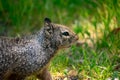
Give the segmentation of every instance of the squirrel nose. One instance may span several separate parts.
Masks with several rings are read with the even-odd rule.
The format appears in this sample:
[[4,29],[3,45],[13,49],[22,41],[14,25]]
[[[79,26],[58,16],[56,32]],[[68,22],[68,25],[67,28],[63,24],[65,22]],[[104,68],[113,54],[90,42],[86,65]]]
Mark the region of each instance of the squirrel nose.
[[78,40],[79,39],[78,35],[75,35],[75,39]]

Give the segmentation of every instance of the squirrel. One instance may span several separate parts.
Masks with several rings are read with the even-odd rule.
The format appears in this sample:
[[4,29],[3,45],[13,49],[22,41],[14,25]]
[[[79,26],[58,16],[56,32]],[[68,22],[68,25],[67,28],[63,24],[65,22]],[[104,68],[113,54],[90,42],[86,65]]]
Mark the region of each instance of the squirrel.
[[78,36],[71,30],[67,27],[63,25],[52,23],[50,19],[49,18],[45,18],[44,21],[44,27],[43,27],[37,32],[33,34],[21,37],[22,38],[20,38],[0,37],[0,80],[23,80],[27,77],[31,75],[35,75],[38,79],[45,80],[52,80],[52,78],[48,70],[49,65],[51,60],[56,54],[59,49],[71,47],[70,46],[73,44],[78,40]]

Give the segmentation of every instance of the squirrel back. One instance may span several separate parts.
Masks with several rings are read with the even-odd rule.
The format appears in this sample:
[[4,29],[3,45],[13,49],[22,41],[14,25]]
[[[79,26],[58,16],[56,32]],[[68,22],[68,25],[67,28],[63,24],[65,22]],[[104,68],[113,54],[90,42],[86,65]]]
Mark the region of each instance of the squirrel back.
[[[25,77],[34,74],[38,74],[39,72],[40,71],[49,64],[50,61],[54,56],[57,52],[59,49],[66,48],[70,46],[78,40],[78,36],[72,31],[68,28],[66,26],[52,23],[50,19],[46,18],[45,17],[44,23],[44,27],[39,31],[31,35],[20,38],[14,38],[4,37],[0,37],[0,72],[0,80],[8,79],[8,78],[11,74],[15,74]],[[16,80],[18,80],[17,78]]]

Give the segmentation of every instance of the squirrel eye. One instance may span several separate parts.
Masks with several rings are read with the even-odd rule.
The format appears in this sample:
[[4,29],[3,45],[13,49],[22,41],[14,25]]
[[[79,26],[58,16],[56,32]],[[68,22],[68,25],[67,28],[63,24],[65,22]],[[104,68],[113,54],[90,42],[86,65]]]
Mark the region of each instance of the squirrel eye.
[[62,35],[69,36],[69,33],[67,32],[63,32]]

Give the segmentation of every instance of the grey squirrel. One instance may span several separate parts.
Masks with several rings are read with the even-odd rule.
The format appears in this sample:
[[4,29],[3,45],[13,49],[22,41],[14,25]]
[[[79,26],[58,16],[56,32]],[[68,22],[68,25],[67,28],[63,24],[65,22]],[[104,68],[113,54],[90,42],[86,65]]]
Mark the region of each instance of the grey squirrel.
[[63,25],[52,23],[50,19],[49,18],[45,18],[44,21],[44,27],[43,27],[37,32],[33,34],[29,35],[19,38],[1,37],[0,38],[0,80],[23,80],[27,77],[31,75],[35,75],[38,79],[45,80],[52,80],[51,76],[48,70],[48,67],[51,60],[55,55],[59,49],[66,48],[73,44],[74,43],[78,40],[78,36],[72,31],[67,27]]

